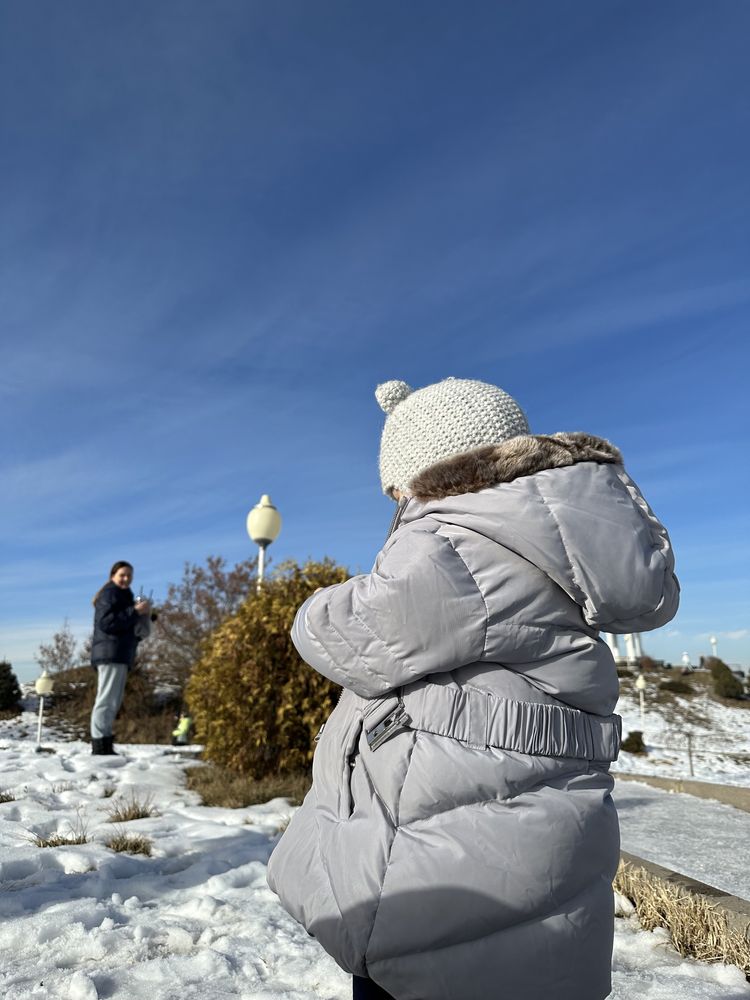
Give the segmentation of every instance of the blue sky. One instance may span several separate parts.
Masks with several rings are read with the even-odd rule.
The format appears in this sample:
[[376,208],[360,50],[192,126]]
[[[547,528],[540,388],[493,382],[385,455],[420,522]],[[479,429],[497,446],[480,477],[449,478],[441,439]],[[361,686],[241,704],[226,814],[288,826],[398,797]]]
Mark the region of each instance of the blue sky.
[[160,595],[190,562],[218,553],[235,562],[252,553],[244,517],[263,491],[271,494],[285,521],[273,559],[330,556],[354,569],[368,569],[390,519],[392,503],[380,495],[376,461],[383,416],[372,395],[376,383],[398,377],[417,387],[450,375],[494,381],[520,400],[535,431],[586,430],[612,439],[673,538],[683,590],[682,609],[672,626],[644,638],[646,651],[669,660],[710,652],[706,636],[715,631],[724,659],[750,666],[750,534],[748,530],[748,317],[750,313],[750,66],[747,60],[750,6],[741,0],[706,2],[396,2],[100,1],[11,0],[0,7],[0,178],[4,205],[0,239],[0,395],[4,430],[0,455],[0,650],[23,677],[34,676],[34,651],[67,619],[82,637],[90,626],[90,600],[115,558],[133,561],[138,584]]

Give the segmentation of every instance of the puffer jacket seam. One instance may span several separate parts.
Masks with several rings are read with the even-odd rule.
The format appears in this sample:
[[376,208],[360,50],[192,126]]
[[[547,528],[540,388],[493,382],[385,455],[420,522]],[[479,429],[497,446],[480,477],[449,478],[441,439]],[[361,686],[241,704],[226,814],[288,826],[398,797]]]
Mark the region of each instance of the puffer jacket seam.
[[558,910],[569,907],[572,902],[590,890],[594,880],[566,899],[560,901],[554,909],[541,912],[525,919],[497,929],[479,937],[471,937],[461,941],[455,941],[442,945],[431,944],[425,948],[417,948],[403,955],[399,954],[388,956],[387,962],[397,960],[401,958],[430,953],[480,942],[510,930],[514,931],[528,924],[537,923],[545,919]]
[[[372,670],[366,663],[355,648],[344,635],[336,627],[329,616],[327,626],[347,649],[351,652],[354,662],[361,666],[362,670],[380,686],[386,684],[386,690],[390,690],[391,686],[388,682],[388,678]],[[399,660],[391,651],[387,643],[379,636],[359,617],[352,608],[351,615],[373,639],[381,645],[391,659]],[[316,635],[313,637],[320,645],[336,669],[348,681],[349,675],[330,652],[320,637]],[[342,683],[342,686],[346,688],[348,684]]]
[[333,884],[324,855],[323,855],[320,832],[317,828],[317,817],[316,819],[316,848],[320,865],[325,875],[330,896],[340,916],[340,925],[348,941],[350,953],[355,954],[356,950],[350,936],[345,919],[334,890]]
[[484,636],[482,652],[481,656],[483,659],[487,651],[489,628],[489,609],[485,597],[465,559],[459,551],[454,541],[450,535],[444,534],[439,528],[436,533],[447,539],[453,551],[460,560],[469,575],[482,600],[485,611]]
[[[480,597],[485,610],[484,634],[482,658],[485,654],[487,649],[489,622],[489,610],[484,595],[471,570],[450,536],[443,533],[439,527],[429,533],[442,538],[449,544],[450,548],[460,560]],[[408,671],[408,663],[394,653],[389,645],[384,639],[371,629],[352,607],[351,612],[352,616],[371,637],[385,649],[389,656],[398,662],[402,662]],[[330,621],[330,627],[343,639]]]
[[542,492],[538,482],[531,476],[529,480],[531,486],[537,494],[544,508],[548,513],[554,525],[564,551],[565,555],[571,574],[571,579],[577,591],[576,603],[583,607],[586,602],[586,591],[577,578],[574,562],[572,558],[562,530],[561,524],[548,500]]
[[[374,641],[383,647],[390,658],[398,661],[401,659],[395,655],[386,641],[380,636],[352,609],[351,613],[353,618],[357,621],[364,631],[368,633]],[[404,661],[404,665],[408,670],[408,665]]]
[[[328,624],[331,630],[338,638],[351,652],[357,663],[361,666],[362,670],[380,685],[387,682],[386,678],[369,668],[362,658],[351,644],[329,619]],[[325,651],[340,672],[342,672],[345,678],[349,676],[327,650]],[[353,616],[366,628],[363,623],[353,611]],[[388,648],[382,640],[379,640],[387,651]],[[370,632],[374,638],[379,639],[374,633]],[[324,645],[321,641],[321,645],[325,649]],[[347,687],[344,683],[342,686]]]
[[[391,858],[396,839],[401,829],[409,824],[402,825],[399,821],[394,827],[393,837],[389,846],[380,884],[377,903],[374,911],[369,934],[365,945],[363,959],[367,968],[367,955],[377,919],[382,899]],[[420,734],[416,733],[415,738],[409,751],[407,765],[401,785],[395,812],[400,817],[400,804],[406,782]]]
[[[426,824],[438,817],[443,817],[458,810],[473,807],[482,807],[494,803],[511,803],[520,796],[532,792],[541,787],[546,786],[549,782],[549,775],[535,784],[524,788],[516,793],[502,798],[494,797],[481,800],[474,800],[454,805],[440,811],[432,811],[429,816],[418,817],[399,824],[401,828],[406,829],[419,823]],[[587,767],[577,767],[563,773],[555,778],[562,778],[581,775],[589,773],[589,761],[580,761]],[[521,756],[543,756],[541,755],[525,755],[518,751],[514,751]],[[543,759],[560,761],[564,758],[547,758]],[[597,775],[604,772],[596,770]],[[580,758],[569,758],[576,761]],[[611,776],[611,772],[605,772]]]

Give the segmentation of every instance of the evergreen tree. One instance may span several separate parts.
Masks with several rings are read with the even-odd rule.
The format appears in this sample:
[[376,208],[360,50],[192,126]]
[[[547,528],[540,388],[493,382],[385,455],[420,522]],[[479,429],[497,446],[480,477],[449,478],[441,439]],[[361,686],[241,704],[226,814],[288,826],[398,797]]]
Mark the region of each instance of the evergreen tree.
[[9,662],[2,660],[0,663],[0,710],[12,709],[18,707],[21,699],[21,692],[17,678]]

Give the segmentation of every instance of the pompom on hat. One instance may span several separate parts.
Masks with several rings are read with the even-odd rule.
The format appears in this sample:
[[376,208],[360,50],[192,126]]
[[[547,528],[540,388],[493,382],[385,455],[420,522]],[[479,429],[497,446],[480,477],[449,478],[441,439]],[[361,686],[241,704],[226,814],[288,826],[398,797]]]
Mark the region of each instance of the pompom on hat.
[[516,401],[499,387],[476,380],[449,378],[415,391],[406,382],[395,380],[378,385],[374,395],[387,416],[381,439],[380,456],[380,474],[383,491],[391,497],[394,489],[408,494],[410,481],[427,467],[453,455],[529,433],[529,426],[525,415]]

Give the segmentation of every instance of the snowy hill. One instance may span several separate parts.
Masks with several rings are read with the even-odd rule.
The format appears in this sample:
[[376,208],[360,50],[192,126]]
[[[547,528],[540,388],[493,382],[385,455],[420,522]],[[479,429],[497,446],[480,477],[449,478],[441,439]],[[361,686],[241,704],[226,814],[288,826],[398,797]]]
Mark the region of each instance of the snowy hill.
[[[750,701],[727,702],[712,695],[709,675],[702,671],[681,677],[674,671],[657,671],[647,675],[644,722],[641,718],[638,693],[634,686],[634,678],[621,678],[621,694],[616,711],[623,717],[623,735],[642,729],[648,752],[647,756],[629,754],[623,751],[613,768],[613,772],[629,772],[678,778],[689,777],[688,733],[692,752],[694,777],[699,780],[750,786]],[[696,690],[694,695],[680,695],[659,689],[659,684],[669,680],[687,681]]]

